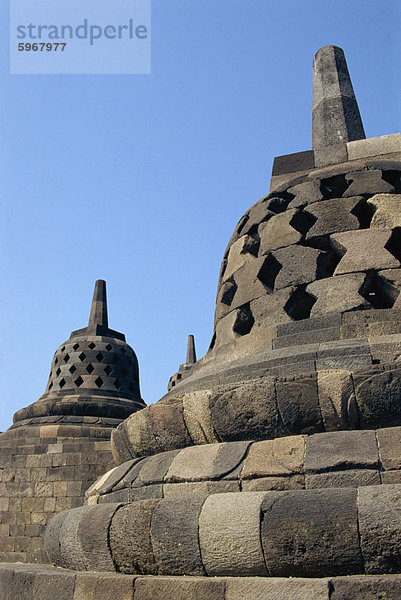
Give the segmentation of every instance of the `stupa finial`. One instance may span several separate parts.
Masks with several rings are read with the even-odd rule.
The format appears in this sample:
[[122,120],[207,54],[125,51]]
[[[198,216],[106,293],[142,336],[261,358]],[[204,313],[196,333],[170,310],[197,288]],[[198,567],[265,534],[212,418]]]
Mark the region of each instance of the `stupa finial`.
[[88,327],[99,325],[105,328],[108,328],[107,298],[106,293],[106,282],[103,280],[96,280],[94,291],[89,320]]
[[186,360],[186,364],[192,364],[196,362],[196,354],[194,337],[193,335],[189,335],[188,337],[187,352]]
[[365,133],[343,50],[336,46],[330,45],[319,49],[314,58],[313,67],[313,99],[312,122],[312,148],[317,149],[327,146],[361,139],[365,139]]

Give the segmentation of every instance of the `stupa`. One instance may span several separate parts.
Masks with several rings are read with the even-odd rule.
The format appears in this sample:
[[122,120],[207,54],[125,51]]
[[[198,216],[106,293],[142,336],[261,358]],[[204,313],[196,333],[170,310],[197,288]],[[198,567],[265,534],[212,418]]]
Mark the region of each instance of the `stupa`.
[[111,443],[115,465],[86,490],[86,504],[57,514],[46,527],[45,544],[48,560],[55,566],[39,573],[14,565],[0,570],[0,586],[17,586],[29,576],[41,595],[58,581],[66,600],[120,598],[131,600],[354,600],[398,600],[401,596],[401,283],[401,134],[366,139],[343,51],[333,45],[318,51],[313,65],[313,150],[275,157],[269,193],[250,208],[240,220],[224,254],[217,293],[214,333],[208,353],[198,361],[188,361],[170,381],[168,393],[157,403],[130,415],[112,431]]

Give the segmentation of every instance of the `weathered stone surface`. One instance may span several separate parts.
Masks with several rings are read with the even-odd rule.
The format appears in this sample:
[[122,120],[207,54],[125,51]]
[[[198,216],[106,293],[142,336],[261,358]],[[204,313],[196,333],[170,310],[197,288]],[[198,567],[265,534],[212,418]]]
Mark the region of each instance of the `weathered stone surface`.
[[311,376],[285,381],[280,380],[276,382],[277,402],[281,418],[285,427],[289,434],[314,433],[323,430],[323,424],[318,399],[316,373]]
[[293,194],[295,197],[288,206],[288,209],[292,209],[297,208],[314,203],[318,201],[322,200],[322,194],[320,190],[320,184],[316,181],[309,181],[304,183],[298,184],[288,189],[288,193]]
[[401,133],[396,133],[394,134],[386,135],[355,141],[348,142],[347,145],[349,160],[354,160],[362,158],[397,152],[401,152]]
[[[344,255],[337,267],[334,274],[339,275],[346,273],[360,271],[366,271],[370,269],[383,269],[396,268],[400,266],[399,262],[385,247],[391,236],[391,229],[367,229],[333,234],[330,238],[332,246],[340,255]],[[369,252],[365,251],[369,248]]]
[[262,380],[241,385],[232,390],[213,394],[210,403],[214,429],[220,438],[225,441],[235,441],[276,437],[282,429],[276,401],[274,378],[265,377]]
[[236,271],[244,265],[249,263],[255,260],[255,256],[257,253],[258,245],[253,237],[248,235],[244,235],[235,242],[231,247],[228,255],[226,268],[222,280],[225,281],[231,277]]
[[260,223],[270,220],[269,219],[276,214],[268,208],[269,204],[269,200],[267,198],[259,201],[253,205],[250,209],[247,214],[248,217],[245,223],[242,227],[240,233],[243,235],[255,232]]
[[305,436],[289,436],[291,437],[278,438],[271,440],[265,440],[253,443],[243,464],[241,475],[241,479],[252,479],[256,477],[261,477],[283,475],[290,475],[296,473],[300,473],[303,469],[303,465],[305,450]]
[[401,568],[401,484],[364,487],[358,488],[358,513],[361,548],[364,561],[365,572],[369,574],[392,573],[399,573]]
[[157,499],[163,497],[163,484],[157,484],[155,485],[149,485],[141,487],[136,487],[131,488],[129,496],[129,502],[137,502],[143,500]]
[[261,270],[267,258],[263,256],[256,259],[250,263],[237,270],[233,277],[236,285],[237,289],[231,304],[231,308],[237,308],[267,293],[269,289],[264,285],[259,277]]
[[222,444],[207,444],[207,445],[188,447],[183,449],[175,456],[165,477],[165,482],[184,482],[205,480],[209,480],[212,472],[214,462]]
[[114,460],[117,465],[131,459],[132,455],[130,447],[126,437],[125,431],[122,424],[117,427],[118,428],[112,431],[110,440],[111,444],[111,448]]
[[[67,573],[47,572],[43,569],[44,572],[36,572],[32,589],[33,600],[56,600],[73,600],[73,596],[75,584],[75,573],[65,572]],[[14,600],[18,597],[14,596]]]
[[148,457],[140,457],[134,460],[136,461],[127,473],[123,477],[120,481],[113,489],[113,491],[117,491],[121,489],[125,489],[130,487],[131,485],[135,485],[135,481],[137,478],[145,463],[148,459]]
[[118,600],[133,600],[134,594],[134,578],[126,575],[115,575],[103,573],[85,573],[83,574],[77,574],[76,579],[73,600],[114,600],[118,598]]
[[276,491],[300,489],[305,489],[305,475],[287,475],[285,476],[275,476],[263,477],[252,479],[243,479],[241,482],[241,490],[245,492],[262,491]]
[[314,216],[317,220],[312,226],[307,233],[306,238],[308,240],[337,232],[359,229],[359,223],[358,219],[351,211],[355,208],[362,198],[361,196],[347,198],[334,198],[317,203],[312,206],[308,206],[306,210],[310,214]]
[[378,445],[380,459],[383,469],[388,470],[396,470],[401,469],[401,427],[390,427],[390,428],[377,429],[376,434]]
[[331,369],[318,371],[317,376],[319,403],[325,430],[332,431],[347,429],[350,427],[349,412],[350,403],[355,403],[355,395],[352,377],[349,371]]
[[351,173],[347,175],[347,180],[350,184],[343,196],[347,197],[362,194],[367,194],[386,193],[394,191],[392,185],[382,179],[382,174],[380,170],[371,170],[367,171],[362,171]]
[[[104,481],[102,477],[102,483],[98,480],[94,486],[92,486],[92,491],[96,490],[100,494],[110,492],[117,483],[125,476],[135,463],[136,462],[132,459],[121,464],[108,472],[108,476],[104,479]],[[89,495],[89,489],[88,492]]]
[[61,562],[56,566],[62,566],[74,570],[86,570],[86,566],[84,561],[78,532],[79,530],[80,521],[87,512],[91,511],[95,507],[89,506],[84,506],[69,510],[60,528],[59,537]]
[[334,144],[315,149],[314,153],[315,155],[315,163],[316,167],[323,167],[340,163],[346,162],[348,158],[347,151],[347,147],[346,143],[340,143],[338,144]]
[[170,450],[172,451],[165,452],[149,457],[144,461],[136,479],[133,483],[134,487],[145,485],[150,485],[159,483],[163,483],[166,474],[169,469],[172,462],[180,450]]
[[49,562],[55,564],[62,564],[62,559],[59,538],[60,540],[60,531],[67,514],[65,510],[52,518],[46,528],[44,538],[44,543],[45,549]]
[[166,575],[205,575],[199,548],[198,527],[199,516],[205,497],[195,496],[191,497],[165,498],[158,504],[153,513],[151,523],[151,537],[154,554],[159,574]]
[[196,577],[160,577],[156,578],[138,578],[135,583],[135,600],[225,600],[225,585],[224,580],[215,578],[211,579]]
[[123,573],[132,573],[157,574],[157,566],[154,557],[150,531],[152,514],[159,501],[160,500],[146,500],[132,503],[126,506],[120,508],[114,516],[110,528],[110,546],[114,562]]
[[365,273],[354,273],[351,274],[328,278],[312,282],[307,286],[306,290],[312,297],[316,298],[316,303],[312,306],[311,313],[311,317],[318,317],[330,312],[341,312],[359,309],[370,306],[366,300],[359,294],[365,279]]
[[255,300],[250,303],[250,309],[255,320],[253,331],[257,333],[262,330],[277,326],[277,324],[291,322],[291,318],[284,309],[294,290],[295,289],[290,287],[275,292],[274,294],[266,294]]
[[121,505],[113,503],[91,507],[91,510],[84,513],[80,521],[77,534],[79,541],[86,570],[110,571],[114,571],[115,567],[109,545],[109,529],[113,516]]
[[267,222],[262,224],[259,228],[260,242],[260,248],[262,253],[265,254],[275,249],[294,244],[301,240],[302,236],[300,232],[290,225],[297,212],[294,208],[293,210],[288,210],[273,217]]
[[145,454],[154,454],[161,450],[158,442],[152,430],[152,425],[150,420],[149,407],[133,414],[125,420],[123,425],[132,454],[136,457]]
[[362,469],[353,469],[349,470],[317,473],[306,473],[305,478],[305,485],[306,489],[331,488],[341,488],[345,487],[354,488],[362,486],[380,485],[381,482],[379,472],[378,470]]
[[316,149],[338,143],[365,138],[365,133],[347,66],[344,53],[341,48],[330,45],[319,49],[314,58],[313,67],[313,99],[312,122],[312,148]]
[[167,498],[179,496],[185,496],[200,495],[205,496],[210,493],[210,481],[199,481],[197,482],[169,483],[163,484],[163,497]]
[[313,151],[305,151],[301,152],[278,156],[274,158],[272,173],[272,178],[284,174],[309,170],[314,168],[314,155]]
[[378,452],[375,433],[374,431],[337,431],[327,433],[312,435],[307,438],[306,443],[305,468],[306,472],[315,472],[333,470],[343,470],[358,467],[365,468],[378,469]]
[[241,463],[251,443],[248,441],[241,441],[237,442],[224,443],[220,445],[220,448],[214,461],[211,473],[211,479],[219,479],[223,477],[230,477],[230,473],[235,479],[238,475],[238,470],[237,468]]
[[[383,294],[388,297],[393,304],[393,310],[398,310],[401,305],[401,298],[400,294],[401,288],[401,270],[397,269],[390,269],[388,270],[379,271],[378,275],[381,289]],[[398,331],[397,324],[391,323],[388,333],[395,333]],[[374,331],[370,325],[370,329],[373,335],[376,333],[380,335],[384,333],[383,331]]]
[[282,266],[275,280],[274,286],[275,290],[287,287],[308,283],[316,279],[318,272],[318,258],[322,253],[317,249],[295,245],[290,247],[282,248],[274,252],[273,255]]
[[221,574],[239,576],[267,575],[260,539],[260,519],[262,502],[265,496],[264,492],[229,494],[218,494],[209,496],[205,501],[199,518],[199,534],[200,546],[203,564],[208,576],[212,576]]
[[381,480],[382,484],[400,484],[401,482],[401,470],[392,470],[388,471],[385,471],[381,472]]
[[263,549],[267,567],[271,576],[312,577],[342,574],[362,573],[362,563],[359,547],[357,523],[356,490],[344,489],[335,490],[306,490],[283,492],[268,492],[262,505],[263,517],[261,530]]
[[211,416],[210,405],[209,407],[211,393],[208,389],[185,394],[183,398],[184,419],[188,432],[194,444],[201,444],[218,442],[213,426]]
[[392,229],[396,227],[401,227],[401,194],[377,194],[368,200],[368,204],[372,206],[375,210],[370,226],[372,228],[387,228]]
[[149,407],[150,420],[153,432],[160,448],[165,451],[187,446],[191,443],[184,421],[183,414],[182,398],[170,399],[167,404],[158,403]]
[[313,600],[329,600],[329,583],[327,579],[297,579],[275,578],[234,578],[227,579],[225,600]]
[[401,575],[385,575],[383,576],[362,576],[338,577],[331,579],[332,590],[329,600],[399,600],[401,587]]
[[354,374],[355,390],[361,428],[365,428],[374,427],[378,428],[387,426],[390,418],[393,425],[401,425],[401,371],[398,369],[389,371],[383,371],[370,375],[369,371],[365,374],[363,371]]

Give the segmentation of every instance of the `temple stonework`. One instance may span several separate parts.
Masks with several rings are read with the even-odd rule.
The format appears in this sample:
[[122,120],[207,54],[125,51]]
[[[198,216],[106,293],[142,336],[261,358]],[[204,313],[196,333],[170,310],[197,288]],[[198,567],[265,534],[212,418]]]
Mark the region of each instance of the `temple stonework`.
[[400,133],[367,139],[342,49],[328,45],[316,54],[313,66],[312,150],[275,158],[269,193],[250,208],[238,222],[224,255],[218,285],[213,336],[208,353],[197,361],[193,336],[189,337],[186,361],[170,379],[167,394],[158,402],[145,408],[140,396],[137,360],[121,334],[108,329],[104,282],[97,283],[88,329],[78,331],[55,353],[46,393],[33,405],[16,413],[14,425],[0,437],[3,466],[3,562],[47,562],[53,565],[3,564],[0,569],[0,597],[33,600],[286,600],[400,600],[401,592],[401,137]]

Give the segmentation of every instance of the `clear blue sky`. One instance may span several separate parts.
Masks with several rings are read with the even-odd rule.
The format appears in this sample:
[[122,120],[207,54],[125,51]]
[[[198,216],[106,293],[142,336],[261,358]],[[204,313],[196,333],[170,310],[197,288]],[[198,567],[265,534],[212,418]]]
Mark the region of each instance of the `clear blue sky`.
[[313,54],[322,46],[333,43],[344,48],[368,137],[401,131],[400,46],[401,1],[397,0],[152,0],[152,75],[8,75],[8,9],[4,1],[1,6],[0,99],[2,237],[2,287],[0,431],[10,426],[13,412],[35,401],[44,392],[53,353],[72,331],[87,324],[94,281],[103,277],[108,284],[110,327],[124,332],[139,357],[142,394],[148,404],[164,395],[168,379],[185,359],[187,334],[194,333],[199,357],[205,353],[211,338],[217,277],[223,252],[236,222],[249,206],[266,194],[274,156],[311,148],[311,79]]

